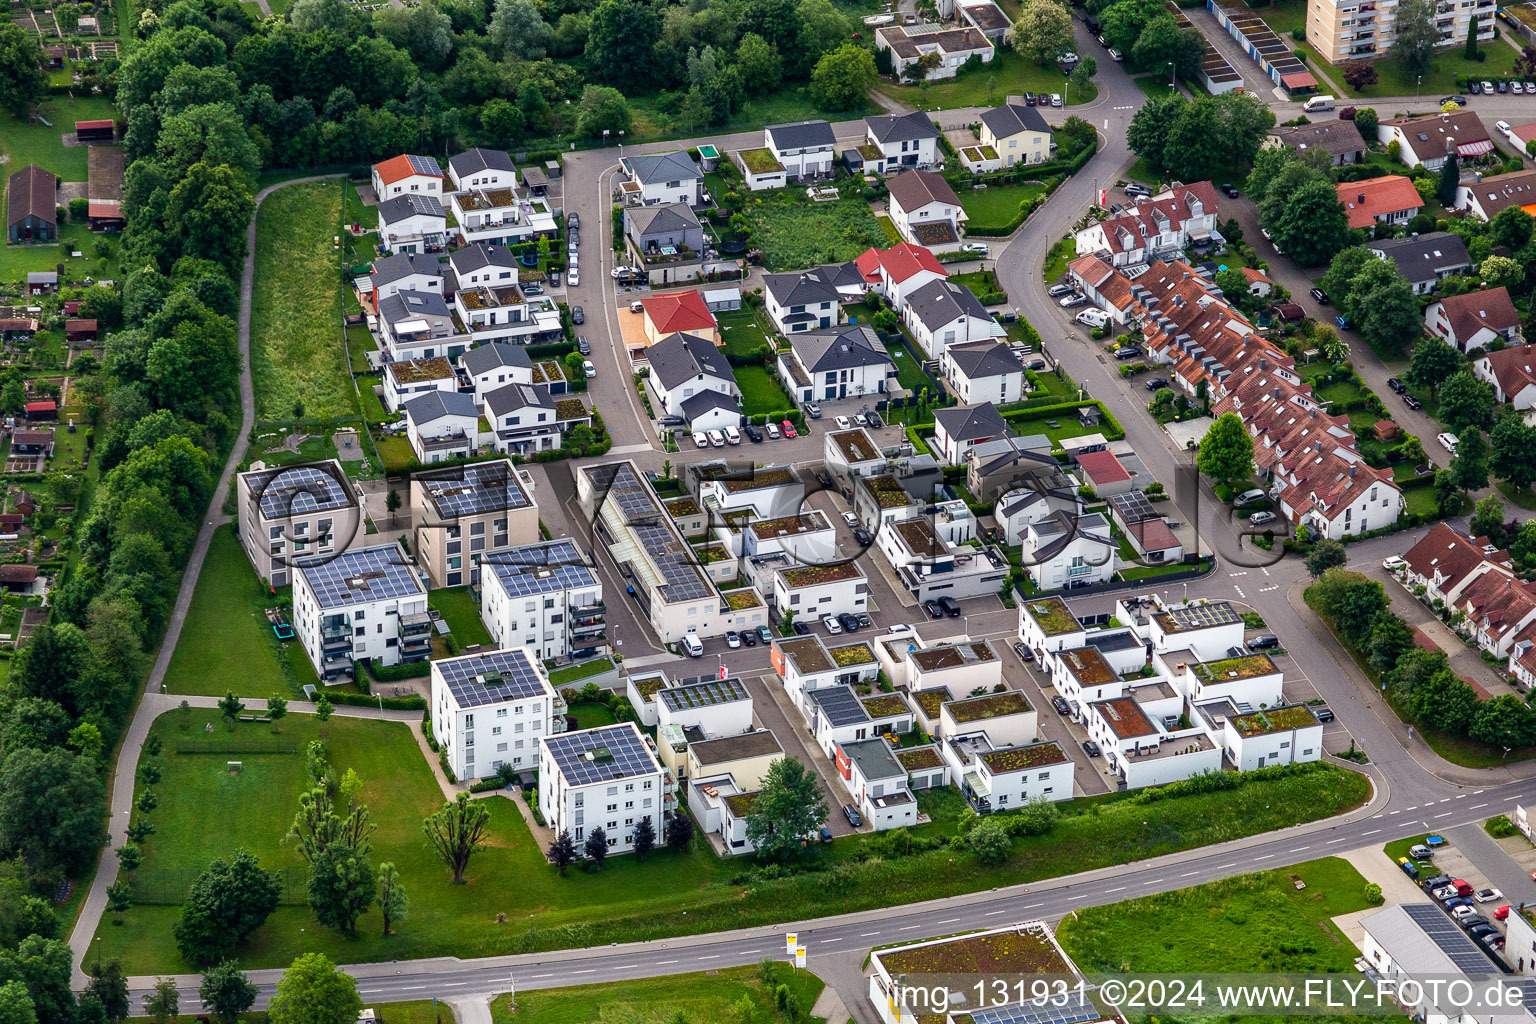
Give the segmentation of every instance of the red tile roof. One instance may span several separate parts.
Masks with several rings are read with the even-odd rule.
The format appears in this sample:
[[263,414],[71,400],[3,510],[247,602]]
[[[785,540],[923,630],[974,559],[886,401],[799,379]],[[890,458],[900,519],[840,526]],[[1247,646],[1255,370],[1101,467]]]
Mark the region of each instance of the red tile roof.
[[381,182],[388,184],[424,173],[413,164],[410,154],[401,154],[375,164],[373,169],[379,173]]
[[886,250],[869,249],[855,260],[856,265],[868,281],[879,280],[881,275],[898,284],[909,279],[921,271],[928,270],[947,277],[944,268],[927,248],[909,243],[902,242]]
[[1127,481],[1133,478],[1113,452],[1106,451],[1080,454],[1077,458],[1078,464],[1096,485],[1103,485]]
[[35,582],[38,576],[38,569],[36,565],[14,564],[0,564],[0,583],[7,584],[29,584]]
[[1163,518],[1159,517],[1132,522],[1128,529],[1128,533],[1135,537],[1143,551],[1160,551],[1180,546],[1180,543]]
[[665,335],[675,333],[687,333],[716,329],[718,325],[701,294],[697,290],[690,289],[681,291],[658,294],[642,300],[646,315],[658,333]]
[[1519,326],[1520,318],[1506,289],[1502,287],[1449,296],[1441,300],[1444,318],[1450,326],[1458,343],[1465,344],[1483,328],[1502,334]]
[[1487,361],[1489,372],[1494,378],[1506,401],[1511,401],[1528,386],[1536,385],[1536,353],[1523,345],[1484,354],[1477,362]]
[[[1415,576],[1432,581],[1438,580],[1437,587],[1443,592],[1452,591],[1486,560],[1490,560],[1490,553],[1472,539],[1442,522],[1437,524],[1403,556],[1410,570]],[[1494,552],[1492,560],[1497,564],[1507,564],[1502,552]]]
[[1181,230],[1184,223],[1193,217],[1214,214],[1219,211],[1219,196],[1211,182],[1203,181],[1173,188],[1168,194],[1143,201],[1116,217],[1103,222],[1101,226],[1111,252],[1123,252],[1145,247],[1149,239],[1163,233]]
[[1353,228],[1368,228],[1374,224],[1377,218],[1404,211],[1416,212],[1422,208],[1423,200],[1409,178],[1399,175],[1390,175],[1336,185],[1339,201],[1345,205],[1349,226]]

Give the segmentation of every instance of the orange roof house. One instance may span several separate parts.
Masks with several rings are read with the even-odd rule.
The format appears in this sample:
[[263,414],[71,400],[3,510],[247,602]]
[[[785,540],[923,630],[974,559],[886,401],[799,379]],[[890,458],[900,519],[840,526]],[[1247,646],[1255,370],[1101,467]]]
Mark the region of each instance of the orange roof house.
[[673,333],[693,334],[706,339],[718,346],[722,343],[717,322],[699,291],[695,289],[656,294],[642,300],[645,334],[650,345]]
[[1340,202],[1345,206],[1350,228],[1369,228],[1376,223],[1403,223],[1417,215],[1423,207],[1423,200],[1409,178],[1399,175],[1390,175],[1353,182],[1336,185]]

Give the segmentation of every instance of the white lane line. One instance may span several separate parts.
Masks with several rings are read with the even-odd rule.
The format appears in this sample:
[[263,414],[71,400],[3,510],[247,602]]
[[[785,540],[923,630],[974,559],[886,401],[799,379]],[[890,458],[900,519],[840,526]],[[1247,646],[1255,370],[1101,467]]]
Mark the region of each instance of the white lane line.
[[861,933],[860,937],[871,937],[880,934],[877,932],[872,932],[868,933]]
[[[543,974],[531,976],[530,980],[553,977],[554,973],[546,973]],[[665,961],[662,963],[675,963],[678,961]]]
[[440,983],[441,987],[461,987],[468,984],[468,982],[451,982],[447,983]]
[[1326,841],[1325,845],[1329,845],[1344,842],[1347,837],[1338,838]]
[[1020,909],[1031,909],[1040,907],[1045,905],[1041,902],[1028,905]]
[[1215,870],[1222,870],[1232,868],[1237,866],[1236,863],[1231,863],[1218,866]]
[[832,938],[820,939],[818,941],[823,944],[829,944],[844,941],[844,939],[840,937],[836,937]]
[[1275,855],[1273,854],[1268,854],[1254,858],[1255,861],[1261,861],[1267,859],[1273,859]]
[[[658,961],[656,965],[662,965],[675,964],[679,962],[677,959],[672,960]],[[548,977],[552,975],[540,975],[539,977]]]
[[704,960],[717,959],[721,957],[721,955],[713,955],[701,956],[696,959],[700,960]]
[[1450,816],[1455,812],[1446,812],[1441,814],[1434,816],[1434,820]]
[[1119,891],[1123,891],[1126,887],[1122,886],[1104,890],[1105,894]]
[[[639,966],[635,964],[628,965],[619,965],[612,968],[615,970],[621,970],[634,969]],[[757,951],[746,951],[748,955]]]
[[1196,871],[1190,871],[1192,872],[1183,873],[1178,877],[1190,877],[1194,876],[1199,873]]
[[912,925],[899,928],[898,930],[902,931],[909,930],[913,930],[920,926],[918,925]]
[[[589,973],[595,973],[597,969],[586,969],[584,970],[572,971],[568,973],[573,975]],[[705,957],[700,959],[706,959]]]
[[[935,922],[938,924],[947,924],[954,923],[960,920],[959,918],[953,918]],[[873,935],[877,933],[865,933],[868,935]]]
[[995,916],[1008,912],[1004,910],[995,910],[997,911],[986,912],[983,916]]
[[1376,829],[1361,833],[1362,837],[1376,834],[1380,832],[1380,829]]
[[1406,808],[1407,811],[1412,811],[1417,809],[1418,805],[1413,805]]
[[1487,802],[1472,806],[1467,809],[1474,810],[1489,806]]
[[399,990],[404,991],[422,990],[428,987],[425,985],[417,985],[415,986],[401,986]]
[[1301,852],[1310,849],[1310,845],[1297,848],[1293,849],[1292,853]]
[[1449,803],[1452,798],[1445,798],[1441,800],[1438,802],[1442,804],[1448,801]]

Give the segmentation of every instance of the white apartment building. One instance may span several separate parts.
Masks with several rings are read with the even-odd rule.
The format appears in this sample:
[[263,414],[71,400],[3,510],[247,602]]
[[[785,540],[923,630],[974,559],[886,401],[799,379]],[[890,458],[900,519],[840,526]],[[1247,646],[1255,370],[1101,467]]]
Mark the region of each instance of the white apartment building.
[[702,204],[702,171],[686,152],[674,151],[668,153],[631,155],[620,161],[624,178],[618,186],[626,205],[654,205],[670,203],[683,203],[695,208]]
[[[1395,38],[1395,20],[1399,0],[1308,0],[1305,35],[1326,61],[1336,65],[1356,60],[1373,60],[1388,56]],[[1479,18],[1477,39],[1484,44],[1492,42],[1497,34],[1494,3],[1490,0],[1441,0],[1436,4],[1434,20],[1442,48],[1464,46],[1473,14]]]
[[1071,799],[1074,794],[1074,764],[1060,744],[1054,741],[1034,742],[1016,746],[997,744],[983,730],[946,737],[939,746],[939,754],[947,767],[950,780],[979,814],[1014,810],[1034,800],[1058,801]]
[[602,828],[612,854],[633,851],[634,827],[643,819],[649,820],[658,842],[663,841],[666,814],[670,809],[673,781],[659,763],[648,741],[633,722],[540,737],[539,761],[539,806],[554,834],[569,830],[579,850],[593,829]]
[[1001,405],[1022,401],[1027,387],[1025,369],[1019,357],[1010,346],[992,340],[947,344],[940,360],[945,380],[954,390],[961,404],[966,405],[989,402]]
[[835,749],[834,762],[836,772],[866,822],[875,831],[914,826],[917,822],[917,804],[908,786],[906,770],[894,756],[889,745],[881,738],[839,744]]
[[427,590],[398,543],[345,550],[329,560],[295,569],[293,599],[294,628],[319,677],[326,682],[350,680],[355,660],[375,659],[385,668],[402,662],[423,661],[430,656],[433,627],[428,611]]
[[365,518],[362,499],[336,459],[323,462],[267,468],[257,463],[237,477],[238,528],[241,542],[257,574],[274,588],[292,584],[292,568],[306,559],[327,561],[339,549],[346,550],[364,534]]
[[690,681],[684,680],[655,694],[658,729],[675,726],[682,730],[696,729],[707,738],[719,738],[744,733],[752,730],[753,714],[753,700],[739,678],[706,677]]
[[574,542],[563,538],[496,551],[483,556],[480,565],[481,618],[498,647],[526,646],[543,659],[577,659],[593,655],[606,648],[606,611],[601,580]]
[[378,226],[379,244],[383,251],[390,254],[428,253],[440,250],[447,245],[446,214],[441,202],[435,196],[423,194],[408,194],[381,201],[378,205]]
[[799,181],[830,176],[833,168],[835,136],[831,125],[823,119],[768,126],[764,129],[765,145],[781,165],[788,180]]
[[533,477],[505,460],[482,462],[436,470],[419,471],[411,477],[410,508],[415,530],[414,553],[421,568],[426,571],[433,587],[453,587],[480,582],[479,562],[490,554],[538,541],[538,510],[533,497]]
[[775,615],[781,616],[791,610],[797,620],[810,622],[825,616],[867,611],[868,581],[852,561],[833,565],[808,565],[779,570],[774,574],[772,599]]
[[493,776],[504,763],[520,771],[532,771],[538,763],[540,738],[563,731],[566,704],[549,682],[538,656],[524,647],[475,653],[431,662],[432,735],[447,753],[454,774],[463,781]]
[[505,246],[531,241],[541,237],[554,237],[558,231],[553,209],[547,200],[522,187],[475,187],[447,195],[446,205],[456,224],[452,231],[459,245],[466,246],[478,243]]
[[1230,699],[1195,704],[1195,708],[1209,725],[1208,732],[1219,732],[1228,763],[1240,771],[1321,760],[1323,748],[1323,725],[1305,704],[1289,704],[1241,713]]

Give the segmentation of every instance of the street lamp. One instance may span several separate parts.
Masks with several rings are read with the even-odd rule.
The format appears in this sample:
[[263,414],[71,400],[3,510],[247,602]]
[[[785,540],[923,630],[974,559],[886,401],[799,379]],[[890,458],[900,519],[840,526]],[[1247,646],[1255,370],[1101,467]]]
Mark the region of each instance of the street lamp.
[[1176,69],[1173,61],[1168,61],[1167,64],[1169,70],[1171,86],[1174,92],[1177,93]]
[[619,130],[618,134],[619,136],[619,148],[621,160],[623,155],[622,150],[624,143],[624,138],[626,134],[626,130]]
[[1420,93],[1420,89],[1422,81],[1422,74],[1416,76],[1416,99]]

